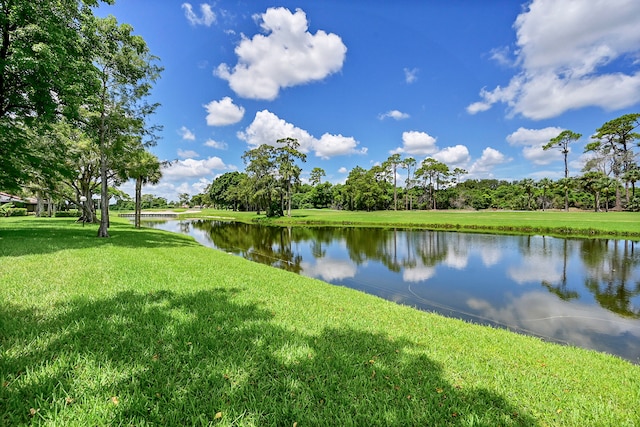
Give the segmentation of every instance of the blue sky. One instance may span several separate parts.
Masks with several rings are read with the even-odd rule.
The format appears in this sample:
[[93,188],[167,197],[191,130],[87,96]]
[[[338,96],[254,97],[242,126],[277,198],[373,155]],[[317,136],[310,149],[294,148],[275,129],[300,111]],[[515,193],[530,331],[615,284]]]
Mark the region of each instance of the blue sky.
[[[245,168],[241,156],[246,150],[287,137],[297,138],[307,156],[302,179],[316,166],[325,170],[328,182],[343,183],[355,165],[367,169],[396,153],[421,161],[428,156],[468,171],[467,178],[521,179],[563,176],[563,159],[559,150],[542,151],[541,146],[566,128],[584,135],[569,154],[571,176],[580,174],[584,158],[583,149],[591,134],[606,121],[631,112],[640,112],[640,2],[632,0],[536,0],[525,3],[511,0],[389,1],[376,0],[220,1],[206,3],[165,0],[118,0],[114,6],[101,6],[97,15],[113,14],[121,23],[128,23],[145,39],[165,70],[153,91],[152,100],[162,104],[153,120],[164,127],[158,145],[151,150],[162,160],[175,160],[158,185],[145,187],[144,191],[176,201],[178,193],[196,194],[220,174]],[[133,195],[131,182],[121,188]]]

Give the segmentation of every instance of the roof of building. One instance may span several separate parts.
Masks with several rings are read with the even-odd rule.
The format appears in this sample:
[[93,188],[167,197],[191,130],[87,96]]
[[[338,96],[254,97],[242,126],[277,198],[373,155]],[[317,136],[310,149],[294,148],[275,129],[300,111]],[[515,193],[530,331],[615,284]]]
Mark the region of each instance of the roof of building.
[[0,203],[9,203],[16,202],[29,204],[33,204],[37,203],[36,199],[34,198],[29,198],[31,197],[24,198],[4,192],[0,192]]

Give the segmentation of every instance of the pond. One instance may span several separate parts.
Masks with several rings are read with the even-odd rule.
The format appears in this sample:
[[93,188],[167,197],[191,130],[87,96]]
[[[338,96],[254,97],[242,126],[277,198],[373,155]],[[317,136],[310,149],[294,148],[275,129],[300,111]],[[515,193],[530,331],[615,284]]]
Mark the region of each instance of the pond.
[[279,227],[210,220],[184,221],[149,221],[143,225],[191,235],[201,244],[241,256],[247,259],[373,294],[398,303],[478,323],[491,325],[553,341],[614,354],[640,364],[640,250],[636,250],[637,241],[605,239],[564,239],[545,236],[512,236],[385,228]]

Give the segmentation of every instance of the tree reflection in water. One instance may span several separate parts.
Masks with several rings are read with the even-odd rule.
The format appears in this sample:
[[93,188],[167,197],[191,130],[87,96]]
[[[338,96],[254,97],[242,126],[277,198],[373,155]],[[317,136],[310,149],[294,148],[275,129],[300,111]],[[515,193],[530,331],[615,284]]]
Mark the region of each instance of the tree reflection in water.
[[636,319],[640,318],[640,306],[634,307],[632,299],[640,295],[640,282],[634,274],[640,262],[639,258],[635,252],[635,242],[627,240],[611,240],[607,239],[599,240],[592,239],[583,241],[583,247],[581,254],[585,267],[589,272],[589,276],[585,278],[585,287],[590,291],[601,306],[622,316]]
[[[635,241],[598,239],[563,239],[541,236],[505,236],[390,228],[332,227],[283,227],[210,220],[169,221],[160,228],[192,235],[205,244],[268,265],[366,291],[401,303],[481,322],[494,324],[552,339],[616,353],[638,362],[640,357],[640,254],[635,252]],[[631,336],[639,344],[609,344],[617,336],[622,340]],[[602,341],[608,342],[604,348],[598,347]],[[603,339],[602,334],[615,336]]]

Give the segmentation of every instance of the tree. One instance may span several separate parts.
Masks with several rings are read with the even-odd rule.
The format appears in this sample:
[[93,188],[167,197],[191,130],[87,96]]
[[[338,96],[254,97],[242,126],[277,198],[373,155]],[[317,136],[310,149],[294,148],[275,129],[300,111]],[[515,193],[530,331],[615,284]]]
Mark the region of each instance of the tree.
[[308,194],[308,200],[314,208],[320,208],[329,206],[332,199],[332,184],[328,182],[321,183],[321,178],[326,175],[324,169],[315,166],[310,173],[310,182],[313,187]]
[[312,204],[314,208],[322,208],[330,206],[332,201],[333,189],[333,185],[329,182],[323,182],[313,187],[309,193],[309,200]]
[[188,193],[180,193],[178,197],[179,197],[179,202],[180,206],[187,206],[191,197],[190,196]]
[[275,179],[276,171],[272,158],[275,148],[267,144],[263,144],[258,147],[245,152],[242,157],[246,165],[246,172],[248,176],[248,181],[252,190],[251,198],[255,201],[258,215],[262,209],[266,210],[268,216],[275,216],[277,212],[273,212],[272,197],[275,187]]
[[463,168],[455,167],[452,173],[454,177],[454,181],[457,185],[458,184],[461,182],[461,178],[462,176],[467,174],[469,172]]
[[277,143],[283,145],[275,149],[275,162],[280,178],[284,184],[285,190],[285,195],[287,202],[287,216],[291,217],[291,204],[292,186],[295,182],[299,182],[301,168],[294,163],[296,159],[306,162],[306,155],[297,150],[300,145],[297,139],[288,137],[277,140]]
[[62,117],[72,118],[78,116],[80,108],[95,88],[95,81],[90,78],[92,68],[92,47],[83,31],[86,23],[92,19],[91,7],[98,5],[98,0],[41,0],[37,1],[19,0],[2,0],[0,4],[0,189],[16,189],[36,171],[45,172],[55,172],[56,162],[47,161],[52,151],[41,150],[30,133],[43,134],[48,126]]
[[640,167],[636,164],[634,164],[624,173],[622,177],[626,185],[627,184],[631,183],[632,191],[632,196],[635,196],[635,183],[640,181]]
[[158,105],[145,102],[153,84],[163,69],[155,64],[157,58],[151,55],[143,38],[132,34],[133,28],[126,24],[119,25],[113,16],[102,19],[96,18],[91,21],[91,32],[90,37],[93,44],[94,60],[95,67],[92,74],[99,85],[99,89],[89,101],[87,106],[91,119],[88,125],[98,143],[100,158],[101,182],[101,215],[98,237],[108,237],[109,218],[108,201],[108,171],[116,168],[115,161],[126,159],[127,155],[139,149],[144,137],[152,137],[143,144],[150,145],[155,142],[154,135],[156,128],[147,126],[146,118],[154,112]]
[[523,189],[526,195],[527,205],[527,210],[531,210],[531,203],[533,199],[533,196],[535,187],[535,183],[532,178],[527,178],[520,181],[519,184]]
[[277,147],[265,144],[244,153],[242,157],[247,165],[246,170],[253,189],[253,197],[257,204],[258,214],[263,207],[267,212],[267,216],[282,216],[285,201],[287,205],[287,214],[291,216],[291,199],[293,183],[299,182],[301,170],[295,163],[296,159],[306,161],[306,155],[298,151],[299,143],[295,138],[284,138],[276,141],[281,146]]
[[205,192],[213,203],[218,208],[227,208],[232,207],[235,211],[244,198],[241,195],[241,184],[246,175],[237,171],[232,172],[228,172],[218,177],[210,184],[206,188]]
[[416,159],[412,157],[408,157],[403,160],[403,167],[407,169],[407,178],[405,182],[405,195],[406,193],[405,209],[410,210],[412,209],[412,200],[410,191],[412,187],[413,183],[412,174],[412,169],[410,168],[415,168],[416,164]]
[[602,188],[601,184],[607,177],[603,172],[599,171],[589,171],[584,174],[579,178],[579,182],[582,188],[586,191],[590,193],[594,196],[594,208],[595,212],[599,212],[600,202],[600,193]]
[[542,190],[541,205],[543,212],[546,208],[548,204],[547,197],[547,191],[552,187],[553,183],[549,178],[544,178],[539,181],[538,185],[541,190]]
[[321,182],[322,177],[326,176],[326,175],[325,171],[321,168],[317,167],[314,167],[311,172],[310,175],[310,181],[311,185],[315,186],[320,184]]
[[376,209],[383,209],[387,208],[387,201],[385,197],[385,186],[389,186],[389,183],[383,178],[385,170],[382,166],[373,166],[369,171],[359,166],[355,166],[350,172],[343,188],[349,210],[362,210],[371,211]]
[[598,180],[597,184],[600,190],[601,194],[603,194],[605,201],[604,206],[605,204],[605,212],[608,212],[610,203],[609,202],[611,193],[615,193],[617,196],[619,189],[619,183],[616,179],[608,177],[603,177]]
[[142,185],[150,183],[157,184],[162,176],[161,167],[161,163],[156,156],[146,150],[140,149],[133,153],[128,159],[122,175],[125,179],[131,178],[135,180],[135,211],[134,220],[135,228],[140,228],[141,206],[142,194],[141,196]]
[[[551,148],[556,147],[560,149],[563,154],[564,158],[564,178],[567,179],[568,177],[568,161],[569,145],[571,142],[579,140],[583,134],[575,133],[569,130],[564,130],[556,137],[551,139],[547,144],[543,146],[543,150],[547,150]],[[568,211],[569,207],[568,196],[568,188],[565,188],[565,203],[564,210]]]
[[394,206],[394,210],[397,210],[397,175],[396,173],[398,165],[402,165],[402,160],[400,154],[396,153],[388,158],[383,164],[384,169],[389,169],[392,175],[393,181],[393,190]]
[[73,193],[68,197],[81,208],[82,212],[80,220],[89,223],[97,223],[97,218],[94,203],[81,203],[81,197],[84,197],[86,201],[91,201],[99,188],[100,184],[100,157],[95,144],[82,132],[78,129],[64,123],[60,123],[56,128],[59,131],[58,136],[64,141],[60,144],[67,149],[67,157],[64,163],[59,165],[58,170],[63,170],[65,167],[69,169],[74,168],[77,172],[77,176],[72,176],[65,178],[61,176],[60,181],[70,188]]
[[[438,184],[445,177],[449,175],[449,169],[447,165],[432,158],[425,158],[415,174],[418,178],[423,178],[425,190],[428,188],[430,189],[430,197],[432,208],[437,209],[435,194]],[[429,185],[426,184],[427,178],[429,181]]]
[[[640,138],[640,133],[634,131],[640,126],[640,113],[627,114],[607,122],[597,129],[595,135],[593,136],[594,142],[587,144],[584,151],[594,151],[611,157],[611,170],[615,179],[620,180],[623,174],[634,166],[634,156],[632,148],[632,143]],[[615,210],[622,210],[622,202],[619,187],[616,185],[616,193]],[[628,197],[628,183],[625,183],[626,192]]]

